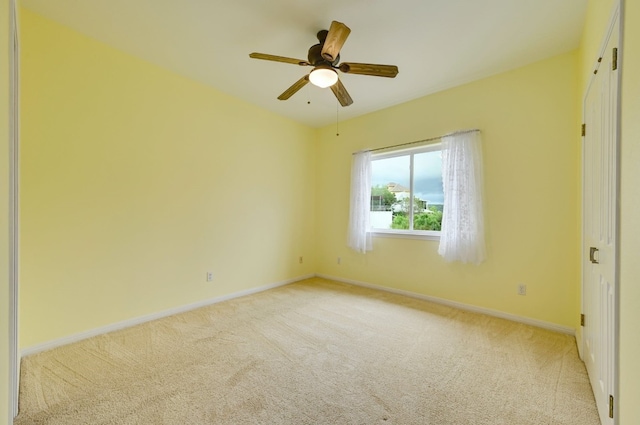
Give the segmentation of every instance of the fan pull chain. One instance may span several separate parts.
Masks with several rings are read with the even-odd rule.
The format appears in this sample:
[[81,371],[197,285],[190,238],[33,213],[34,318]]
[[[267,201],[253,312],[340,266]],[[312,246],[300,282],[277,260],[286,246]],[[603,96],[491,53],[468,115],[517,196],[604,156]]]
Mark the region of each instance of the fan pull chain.
[[339,103],[336,99],[336,136],[339,136]]

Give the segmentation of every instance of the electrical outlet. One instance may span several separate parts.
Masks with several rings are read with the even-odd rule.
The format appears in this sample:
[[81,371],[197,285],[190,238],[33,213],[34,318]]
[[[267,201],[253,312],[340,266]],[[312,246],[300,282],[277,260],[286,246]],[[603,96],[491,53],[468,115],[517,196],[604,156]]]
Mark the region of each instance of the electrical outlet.
[[303,256],[300,256],[299,259],[299,263],[302,264],[303,262]]
[[337,264],[340,265],[341,263],[341,257],[337,257]]
[[207,272],[206,277],[206,281],[208,282],[212,282],[213,280],[213,272]]
[[522,283],[521,283],[519,284],[518,285],[518,295],[526,296],[527,290],[526,284]]

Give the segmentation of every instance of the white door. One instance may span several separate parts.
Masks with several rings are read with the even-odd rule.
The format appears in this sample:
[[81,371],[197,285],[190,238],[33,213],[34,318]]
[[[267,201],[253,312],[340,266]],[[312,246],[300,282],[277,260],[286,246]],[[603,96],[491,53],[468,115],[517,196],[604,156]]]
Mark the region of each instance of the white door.
[[618,82],[617,55],[619,22],[617,16],[607,37],[601,59],[589,85],[584,104],[585,134],[583,141],[583,218],[583,311],[584,317],[583,340],[583,355],[593,390],[602,424],[613,424],[616,338],[616,292],[617,226],[618,144]]

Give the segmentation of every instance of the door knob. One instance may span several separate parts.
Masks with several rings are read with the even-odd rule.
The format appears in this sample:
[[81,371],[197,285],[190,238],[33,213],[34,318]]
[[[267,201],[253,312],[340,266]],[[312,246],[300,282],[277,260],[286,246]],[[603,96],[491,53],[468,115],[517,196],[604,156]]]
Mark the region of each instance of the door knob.
[[598,264],[599,262],[595,257],[595,255],[599,250],[595,247],[590,247],[589,259],[591,263]]

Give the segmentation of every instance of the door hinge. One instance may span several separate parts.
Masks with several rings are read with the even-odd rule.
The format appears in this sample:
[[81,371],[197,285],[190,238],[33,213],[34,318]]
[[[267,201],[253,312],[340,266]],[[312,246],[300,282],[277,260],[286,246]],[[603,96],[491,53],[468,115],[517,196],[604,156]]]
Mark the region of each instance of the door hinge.
[[617,70],[618,66],[618,50],[617,48],[613,48],[612,53],[612,70]]
[[614,418],[614,399],[613,395],[610,395],[609,398],[609,418]]
[[585,325],[585,316],[586,315],[582,314],[580,316],[580,325],[584,327]]
[[583,123],[581,126],[581,135],[584,137],[586,134],[586,124]]

